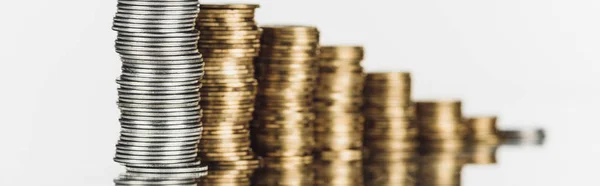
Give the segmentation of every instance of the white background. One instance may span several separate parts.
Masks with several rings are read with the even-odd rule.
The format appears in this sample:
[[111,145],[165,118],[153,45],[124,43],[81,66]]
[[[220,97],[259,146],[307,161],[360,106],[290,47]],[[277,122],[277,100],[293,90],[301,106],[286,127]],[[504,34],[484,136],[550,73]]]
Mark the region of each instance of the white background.
[[[419,99],[444,98],[462,98],[466,114],[499,114],[502,128],[526,126],[541,126],[546,128],[549,138],[546,147],[525,149],[503,148],[500,152],[500,164],[492,167],[466,167],[463,176],[463,186],[525,185],[600,185],[597,172],[600,159],[598,111],[600,107],[600,62],[600,29],[598,22],[600,15],[600,1],[594,0],[383,0],[281,0],[244,1],[239,2],[257,2],[261,4],[256,17],[259,23],[288,23],[317,25],[321,31],[323,44],[362,44],[366,46],[367,56],[364,64],[369,71],[409,70],[413,73],[415,97]],[[2,125],[0,137],[0,185],[112,185],[112,180],[122,169],[112,159],[119,129],[115,79],[120,71],[120,63],[113,47],[115,34],[111,29],[112,18],[116,10],[116,0],[30,0],[26,1],[0,1],[0,57],[2,61],[0,103]]]

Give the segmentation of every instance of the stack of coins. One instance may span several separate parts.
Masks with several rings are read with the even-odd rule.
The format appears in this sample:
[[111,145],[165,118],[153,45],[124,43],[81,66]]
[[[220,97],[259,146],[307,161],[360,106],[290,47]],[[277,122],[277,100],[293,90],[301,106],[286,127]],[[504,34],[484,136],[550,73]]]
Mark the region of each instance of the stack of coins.
[[286,157],[264,158],[264,167],[257,170],[252,180],[252,185],[259,186],[285,185],[286,186],[301,186],[314,185],[315,176],[311,165],[313,161],[313,157],[309,156],[305,156],[303,157]]
[[525,144],[530,145],[543,145],[545,140],[545,130],[541,128],[531,128],[529,129],[521,129],[515,130],[517,129],[502,130],[499,132],[502,139],[502,143],[504,144],[515,145],[521,145]]
[[225,168],[211,168],[207,176],[201,178],[198,182],[198,186],[247,186],[251,185],[251,176],[255,170],[253,169],[247,169]]
[[316,84],[318,69],[317,63],[318,57],[319,32],[316,27],[298,26],[262,26],[261,49],[260,54],[255,63],[256,67],[256,76],[259,82],[255,113],[252,124],[253,130],[253,142],[254,150],[263,157],[297,157],[312,156],[314,143],[313,124],[315,117],[313,106],[313,94]]
[[364,85],[364,76],[363,69],[360,63],[363,57],[363,48],[359,46],[324,46],[320,48],[319,61],[319,70],[317,87],[315,91],[315,100],[316,116],[315,127],[315,139],[316,143],[315,150],[318,154],[325,151],[342,151],[351,150],[362,151],[362,134],[364,126],[364,118],[360,110],[363,104],[362,90]]
[[419,166],[417,176],[418,181],[417,185],[421,185],[450,186],[457,186],[461,185],[461,172],[464,165],[464,161],[460,158],[461,154],[461,151],[449,150],[442,149],[438,149],[434,151],[429,151],[420,155],[419,162]]
[[367,73],[364,91],[365,103],[363,110],[366,119],[365,130],[365,147],[368,153],[375,153],[398,151],[411,151],[415,149],[417,144],[416,139],[418,131],[413,122],[413,112],[411,100],[411,81],[410,74],[405,72],[391,72],[387,73]]
[[481,116],[477,117],[471,117],[465,119],[465,123],[468,133],[468,137],[471,141],[481,143],[497,143],[499,140],[499,134],[496,125],[497,118],[494,116]]
[[419,135],[424,148],[439,149],[455,149],[462,148],[464,145],[465,132],[466,128],[463,121],[460,101],[452,100],[441,100],[437,101],[424,101],[416,102],[416,112],[419,129]]
[[254,20],[254,12],[258,5],[248,4],[202,4],[198,15],[196,27],[200,32],[200,38],[198,42],[198,49],[203,55],[205,64],[204,68],[205,73],[200,90],[202,98],[200,102],[204,116],[202,120],[204,128],[199,146],[199,154],[203,161],[208,162],[212,170],[239,170],[254,169],[258,167],[260,163],[252,151],[250,137],[250,123],[253,114],[257,82],[254,76],[254,70],[253,59],[258,55],[260,32]]
[[203,75],[203,64],[202,57],[196,48],[198,34],[194,27],[194,22],[199,9],[197,0],[160,1],[146,0],[119,0],[117,13],[114,19],[113,29],[118,32],[116,43],[116,50],[119,54],[123,63],[121,77],[117,80],[119,96],[118,105],[121,112],[121,136],[116,147],[115,161],[126,166],[127,172],[115,180],[116,185],[126,185],[130,183],[146,184],[153,181],[159,184],[165,182],[186,184],[190,181],[206,174],[206,167],[202,166],[197,156],[197,146],[202,130],[200,122],[201,114],[199,103],[199,82]]
[[416,175],[418,171],[418,166],[419,166],[416,152],[388,152],[386,153],[378,154],[370,157],[364,161],[365,172],[364,173],[365,185],[390,186],[415,186],[417,182]]

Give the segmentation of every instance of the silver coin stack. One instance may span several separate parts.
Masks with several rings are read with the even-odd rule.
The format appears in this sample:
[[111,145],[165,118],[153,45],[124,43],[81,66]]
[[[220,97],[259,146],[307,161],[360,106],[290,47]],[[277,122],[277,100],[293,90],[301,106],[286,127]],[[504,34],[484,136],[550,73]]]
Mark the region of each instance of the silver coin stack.
[[113,181],[117,185],[194,185],[195,179],[206,175],[206,168],[197,157],[197,147],[202,131],[199,89],[201,85],[200,80],[204,74],[202,57],[197,48],[198,33],[194,27],[199,5],[198,0],[118,0],[118,9],[114,21],[113,28],[118,34],[115,47],[122,60],[122,73],[118,80],[118,106],[121,111],[121,135],[116,148],[115,161],[126,166],[126,172]]

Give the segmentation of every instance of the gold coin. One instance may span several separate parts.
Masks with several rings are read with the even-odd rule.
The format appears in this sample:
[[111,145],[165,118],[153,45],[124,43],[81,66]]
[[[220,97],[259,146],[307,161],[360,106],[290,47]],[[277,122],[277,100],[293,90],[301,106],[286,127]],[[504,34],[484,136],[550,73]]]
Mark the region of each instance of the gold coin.
[[206,5],[203,10],[202,4],[200,8],[201,9],[199,15],[207,13],[220,14],[248,14],[252,13],[252,15],[255,11],[254,8],[237,9],[229,8],[206,8]]

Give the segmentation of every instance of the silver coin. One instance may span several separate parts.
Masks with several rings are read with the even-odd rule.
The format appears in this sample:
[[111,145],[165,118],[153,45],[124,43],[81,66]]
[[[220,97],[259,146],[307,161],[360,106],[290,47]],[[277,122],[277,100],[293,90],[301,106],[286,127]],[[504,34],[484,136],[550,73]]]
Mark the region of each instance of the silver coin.
[[191,167],[186,167],[166,168],[156,168],[130,167],[126,167],[127,172],[144,173],[187,173],[200,172],[207,171],[209,167],[205,166],[189,166]]
[[137,125],[125,124],[121,124],[121,127],[129,129],[137,129],[156,130],[167,130],[186,129],[195,128],[199,126],[197,124],[191,125],[193,124],[183,125]]
[[[153,125],[157,126],[166,125],[185,125],[194,124],[198,127],[195,128],[201,127],[202,122],[201,124],[200,120],[196,119],[192,120],[172,121],[145,121],[133,120],[121,119],[119,120],[121,124],[140,125]],[[145,133],[144,129],[140,132]]]
[[122,154],[134,155],[147,156],[161,156],[180,155],[193,153],[197,153],[197,149],[192,149],[173,151],[135,151],[118,149],[117,148],[116,152]]
[[117,105],[122,108],[139,108],[158,109],[164,109],[183,108],[194,107],[199,105],[199,102],[180,103],[170,104],[143,104],[131,103],[121,102],[117,102]]
[[[186,82],[197,81],[202,78],[198,77],[192,77],[172,78],[155,78],[137,77],[121,76],[120,79],[124,81],[139,82],[143,82],[155,84],[156,83],[162,84],[170,82]],[[178,86],[147,86],[131,85],[136,87],[130,89],[141,89],[147,87],[163,87],[169,90],[178,90],[183,89]],[[200,86],[200,84],[196,84],[195,86]]]
[[160,11],[156,11],[138,10],[124,9],[118,7],[117,10],[117,14],[121,13],[124,14],[143,15],[188,15],[192,14],[196,16],[199,12],[199,10],[198,9],[194,10],[195,9],[189,10],[180,10]]
[[119,97],[122,98],[136,99],[143,100],[174,100],[189,99],[193,99],[199,97],[199,93],[189,94],[174,94],[168,95],[170,94],[164,95],[156,95],[136,94],[130,94],[118,93]]
[[[197,44],[197,40],[191,40],[176,42],[155,42],[137,41],[117,40],[114,42],[119,45],[135,46],[144,47],[167,47],[188,46],[193,46]],[[177,60],[178,63],[173,63],[175,64],[182,63],[179,61],[185,61],[186,63],[190,61],[195,61],[199,59],[194,59],[196,60]]]
[[135,155],[131,155],[116,153],[116,157],[120,159],[142,160],[165,160],[184,159],[192,159],[197,157],[197,154],[195,153],[186,154],[182,155],[178,155],[162,156],[145,156]]
[[117,4],[118,9],[127,10],[149,11],[163,12],[164,11],[190,11],[188,10],[196,11],[198,10],[198,6],[191,5],[172,5],[168,4],[168,6],[141,6],[122,4]]
[[182,94],[197,94],[199,93],[199,89],[198,88],[194,89],[180,90],[169,90],[165,91],[145,90],[136,90],[128,89],[118,88],[118,92],[124,94],[134,94],[153,95],[163,95]]
[[195,161],[196,158],[177,159],[165,160],[145,160],[129,159],[119,158],[115,157],[114,160],[115,162],[120,163],[126,166],[128,165],[135,164],[166,164],[179,163],[183,163]]
[[135,14],[127,13],[122,11],[117,13],[116,13],[115,17],[127,19],[132,19],[153,20],[181,20],[196,19],[197,13],[187,14],[170,14],[172,15],[166,14]]
[[[177,141],[186,140],[191,141],[195,140],[199,140],[201,136],[201,132],[196,132],[192,133],[183,133],[163,134],[155,134],[135,133],[121,133],[121,137],[136,138],[178,138],[176,139],[172,139],[175,140],[179,140]],[[182,128],[185,129],[193,129],[198,127],[197,125],[196,127],[192,127]],[[161,129],[164,130],[182,130],[180,129]],[[156,129],[145,129],[148,130],[158,130]],[[141,140],[147,140],[145,139],[140,139],[137,141]],[[122,138],[122,140],[127,140],[123,138]],[[132,141],[136,141],[137,140],[130,140]]]
[[193,145],[197,144],[198,142],[194,140],[195,141],[176,142],[142,142],[128,141],[120,140],[119,139],[118,144],[132,146],[138,146],[142,147],[146,146],[159,147],[180,146],[184,146]]
[[152,69],[200,69],[204,67],[204,63],[183,64],[176,64],[172,65],[168,64],[135,64],[123,63],[122,65],[125,67],[133,68]]
[[135,151],[154,152],[160,152],[179,151],[184,151],[197,149],[197,145],[180,146],[162,147],[145,147],[131,146],[121,145],[117,144],[116,147],[118,150],[129,151]]
[[194,25],[192,23],[174,24],[167,24],[153,23],[155,24],[149,23],[134,23],[122,22],[114,21],[113,23],[113,27],[126,28],[130,28],[151,29],[186,29],[190,31],[192,31],[192,30],[188,28],[193,28]]
[[166,134],[164,135],[173,134],[180,134],[201,133],[202,131],[202,127],[197,127],[199,128],[189,129],[169,130],[149,130],[131,129],[121,128],[121,134],[127,133],[132,134],[145,134],[152,135],[154,134],[159,135]]
[[182,0],[176,1],[164,1],[166,0],[160,1],[150,1],[130,0],[118,0],[118,3],[121,4],[133,5],[146,6],[197,6],[199,5],[198,1],[180,1]]
[[197,115],[179,116],[158,116],[154,117],[144,116],[137,116],[125,115],[121,115],[121,118],[126,119],[134,120],[147,121],[176,121],[185,120],[200,119],[201,117],[201,115]]
[[122,18],[116,17],[112,20],[116,22],[126,23],[145,24],[179,24],[194,25],[195,20],[193,19],[171,19],[163,20],[143,19],[138,19]]
[[171,42],[175,42],[177,43],[189,41],[197,41],[199,37],[200,36],[186,37],[145,37],[133,35],[122,34],[118,34],[117,37],[117,41],[127,41],[148,42],[162,42],[166,43]]
[[195,78],[202,79],[204,72],[185,73],[177,74],[161,74],[141,73],[122,72],[122,76],[127,76],[135,78],[151,78],[158,79],[155,81],[165,81],[161,79],[167,79],[171,78],[172,79],[176,79],[180,80],[182,78]]
[[125,59],[121,59],[122,63],[125,64],[138,64],[157,65],[171,65],[190,64],[203,64],[204,62],[203,58],[198,58],[200,59],[186,60],[178,60],[166,61],[146,60]]
[[117,53],[119,51],[135,51],[154,52],[164,52],[183,51],[193,51],[193,50],[197,51],[197,47],[196,49],[194,45],[185,46],[167,47],[146,47],[132,46],[122,45],[116,44],[115,47],[117,49]]
[[199,85],[190,85],[175,87],[171,86],[165,87],[143,86],[135,86],[123,85],[119,85],[120,88],[130,90],[149,91],[154,91],[158,92],[165,91],[180,91],[195,90],[201,86]]
[[171,117],[188,116],[201,115],[201,110],[199,109],[194,111],[176,112],[146,112],[126,111],[121,111],[122,116],[123,115],[130,116],[139,116],[158,117]]
[[181,56],[145,56],[129,55],[121,54],[120,56],[123,58],[129,59],[146,60],[164,61],[173,60],[200,60],[202,59],[202,55],[200,54],[189,55]]
[[155,178],[164,179],[162,178],[170,179],[189,178],[199,178],[208,175],[208,172],[206,171],[202,172],[188,173],[168,173],[170,174],[162,173],[140,173],[128,172],[126,173],[128,176],[137,177],[135,176],[144,177]]
[[174,74],[193,73],[199,73],[203,72],[203,68],[199,68],[179,69],[152,69],[136,68],[126,67],[122,67],[122,70],[125,71],[135,73],[141,73],[160,74]]
[[125,98],[119,97],[119,102],[133,103],[140,104],[177,104],[195,102],[199,102],[200,100],[199,96],[195,96],[193,97],[184,99],[170,100],[151,100],[135,99]]
[[153,83],[141,81],[131,81],[127,80],[117,79],[116,82],[120,85],[132,86],[157,87],[168,87],[187,86],[199,86],[200,82],[199,80],[186,81],[176,82],[161,82],[163,83],[157,82],[151,82]]
[[190,32],[174,33],[165,33],[161,34],[153,33],[126,33],[126,32],[116,34],[119,36],[130,36],[137,37],[156,38],[182,38],[180,37],[189,38],[198,38],[199,36],[199,32],[195,30]]
[[191,31],[195,28],[132,28],[126,27],[114,26],[112,27],[114,31],[125,32],[131,32],[138,33],[136,32],[151,33],[168,33],[187,32]]

